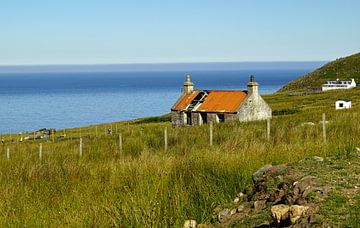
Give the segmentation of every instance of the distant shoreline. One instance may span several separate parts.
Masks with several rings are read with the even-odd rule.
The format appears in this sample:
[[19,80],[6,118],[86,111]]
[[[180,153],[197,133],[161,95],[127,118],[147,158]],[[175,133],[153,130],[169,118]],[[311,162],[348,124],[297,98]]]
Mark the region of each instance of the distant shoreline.
[[220,62],[198,63],[160,63],[138,64],[109,64],[101,65],[103,64],[95,65],[18,65],[0,66],[0,74],[21,73],[86,73],[91,72],[95,73],[124,72],[153,72],[176,71],[180,72],[199,71],[214,71],[218,70],[225,71],[258,70],[269,70],[274,69],[278,70],[297,69],[310,69],[317,68],[328,62],[326,61],[280,61],[278,62]]

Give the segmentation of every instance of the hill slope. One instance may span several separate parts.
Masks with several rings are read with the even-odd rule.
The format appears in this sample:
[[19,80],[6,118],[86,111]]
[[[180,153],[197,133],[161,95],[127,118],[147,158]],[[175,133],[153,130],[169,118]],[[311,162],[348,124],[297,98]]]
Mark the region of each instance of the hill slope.
[[360,81],[360,53],[343,58],[340,58],[334,61],[327,64],[313,72],[306,75],[290,82],[280,89],[278,92],[282,93],[283,92],[302,92],[311,91],[315,89],[319,89],[324,82],[328,80],[334,80],[338,78],[344,80],[348,80],[353,77],[358,84]]

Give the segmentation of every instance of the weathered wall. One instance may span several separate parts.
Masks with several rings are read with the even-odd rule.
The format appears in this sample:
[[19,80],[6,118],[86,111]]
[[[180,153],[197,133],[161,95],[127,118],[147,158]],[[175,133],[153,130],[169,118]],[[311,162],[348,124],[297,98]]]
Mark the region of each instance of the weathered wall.
[[245,121],[262,120],[267,119],[272,117],[272,111],[269,105],[265,102],[261,96],[255,93],[248,96],[238,110],[238,120],[241,121]]
[[225,122],[229,122],[238,121],[238,115],[236,114],[225,114]]
[[197,113],[191,113],[192,123],[192,125],[200,125],[201,123],[199,122],[201,122],[200,118],[202,118],[198,116],[201,114]]
[[219,122],[218,118],[216,113],[208,113],[207,116],[208,123],[210,123],[210,121],[214,122],[215,123]]
[[186,121],[185,117],[184,116],[184,112],[174,111],[171,112],[171,116],[172,126],[175,127],[179,127],[184,125],[184,121]]

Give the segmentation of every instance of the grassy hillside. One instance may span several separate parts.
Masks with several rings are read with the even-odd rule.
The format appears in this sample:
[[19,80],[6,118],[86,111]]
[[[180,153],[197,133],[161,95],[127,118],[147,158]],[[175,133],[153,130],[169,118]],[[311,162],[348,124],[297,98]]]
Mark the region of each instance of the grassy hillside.
[[[172,128],[166,117],[108,124],[58,131],[53,140],[29,142],[18,142],[16,135],[1,135],[5,142],[1,147],[0,166],[0,227],[17,226],[95,226],[158,227],[181,226],[185,219],[193,218],[200,222],[209,222],[213,210],[217,205],[228,202],[250,182],[252,173],[265,164],[278,164],[300,160],[309,156],[327,156],[360,145],[360,105],[360,87],[352,90],[332,92],[302,96],[289,96],[282,94],[264,96],[276,114],[271,123],[271,138],[267,141],[265,121],[218,124],[214,125],[214,145],[209,147],[209,126]],[[334,111],[334,100],[344,97],[353,99],[353,110]],[[322,137],[322,128],[319,122],[324,111],[327,116],[328,143],[324,144]],[[164,128],[168,128],[169,138],[168,150],[164,151]],[[83,156],[79,155],[79,137],[83,139]],[[38,159],[39,142],[43,144],[42,160]],[[119,149],[119,136],[120,132],[123,140],[123,149]],[[304,122],[314,122],[314,126],[303,125]],[[113,134],[106,134],[108,128],[113,128]],[[7,147],[10,152],[10,159],[7,159]],[[57,137],[65,133],[65,138]]]
[[335,80],[338,78],[341,80],[348,80],[354,78],[357,83],[360,83],[360,53],[354,55],[343,58],[340,58],[335,61],[329,63],[320,68],[315,71],[297,79],[290,82],[280,89],[278,92],[282,92],[286,93],[291,92],[303,92],[312,91],[320,88],[323,83],[328,80]]

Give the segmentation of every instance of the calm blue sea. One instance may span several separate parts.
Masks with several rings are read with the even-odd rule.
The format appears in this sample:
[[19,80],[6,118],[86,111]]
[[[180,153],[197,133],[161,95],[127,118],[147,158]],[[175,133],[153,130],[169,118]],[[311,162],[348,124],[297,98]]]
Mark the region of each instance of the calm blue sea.
[[[162,115],[168,113],[172,105],[180,95],[186,73],[179,71],[164,71],[160,72],[139,72],[71,73],[0,73],[0,133],[10,133],[29,131],[45,127],[59,129],[124,120],[142,117]],[[286,83],[313,70],[314,69],[288,69],[284,70],[270,69],[271,70],[219,71],[191,71],[191,79],[195,84],[195,88],[208,89],[246,89],[246,85],[249,79],[249,75],[254,74],[256,79],[260,84],[260,93],[265,94],[273,93]]]

